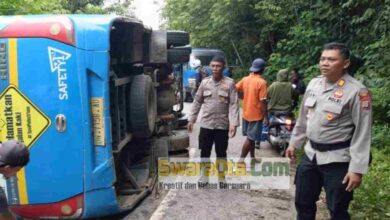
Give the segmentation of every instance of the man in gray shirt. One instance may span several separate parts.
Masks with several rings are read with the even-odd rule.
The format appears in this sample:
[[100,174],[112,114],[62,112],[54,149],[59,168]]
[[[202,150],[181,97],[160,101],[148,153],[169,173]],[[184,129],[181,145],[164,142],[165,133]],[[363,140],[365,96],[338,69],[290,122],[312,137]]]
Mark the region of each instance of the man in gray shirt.
[[315,78],[309,83],[303,99],[298,119],[285,155],[295,161],[295,149],[301,147],[307,139],[305,146],[305,152],[298,167],[296,177],[296,194],[295,203],[297,211],[297,220],[315,219],[316,205],[322,186],[324,187],[331,216],[333,220],[350,219],[348,207],[352,197],[353,190],[360,186],[363,174],[367,173],[370,153],[372,116],[371,96],[366,87],[346,72],[350,64],[349,55],[349,50],[345,44],[337,43],[328,43],[324,48],[320,60],[320,66],[321,76]]
[[223,57],[216,56],[210,61],[210,66],[212,70],[212,76],[203,79],[194,98],[188,124],[188,131],[192,132],[193,125],[196,121],[200,110],[203,105],[200,126],[201,126],[199,136],[199,147],[201,150],[201,158],[207,160],[210,156],[212,147],[215,142],[215,150],[218,159],[225,159],[228,145],[228,138],[235,136],[236,128],[239,124],[239,109],[237,93],[234,87],[234,82],[231,78],[223,76],[222,72],[224,68],[225,62]]
[[[13,176],[29,162],[29,152],[23,143],[13,140],[11,140],[0,144],[0,172],[6,179]],[[0,188],[0,219],[3,220],[15,219],[11,212],[9,211],[8,206],[7,199],[3,188]]]

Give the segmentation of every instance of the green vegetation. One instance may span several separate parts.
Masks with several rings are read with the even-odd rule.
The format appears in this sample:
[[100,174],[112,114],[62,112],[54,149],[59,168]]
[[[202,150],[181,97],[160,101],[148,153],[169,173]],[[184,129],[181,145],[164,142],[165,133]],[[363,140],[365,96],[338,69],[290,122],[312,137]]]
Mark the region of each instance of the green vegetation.
[[335,41],[347,43],[350,47],[352,52],[350,73],[370,88],[373,98],[374,120],[372,150],[374,159],[369,172],[364,178],[362,186],[355,193],[354,200],[351,206],[352,219],[383,219],[390,218],[390,171],[390,138],[389,134],[390,110],[390,76],[387,72],[390,68],[390,0],[335,0],[331,1],[313,0],[220,0],[204,1],[186,0],[167,0],[164,14],[167,19],[167,26],[171,29],[180,29],[190,32],[192,47],[214,47],[223,49],[227,53],[230,64],[239,64],[237,55],[234,50],[235,46],[243,62],[242,66],[233,70],[235,79],[238,79],[247,74],[251,61],[258,56],[264,58],[269,62],[265,76],[271,83],[279,69],[297,67],[304,76],[306,82],[319,74],[318,65],[319,56],[324,44],[330,42]]
[[132,0],[116,1],[111,1],[114,2],[110,6],[103,8],[104,0],[0,0],[0,15],[9,15],[32,14],[79,14],[83,13],[88,14],[105,14],[114,13],[124,15],[131,15],[128,9],[130,5]]
[[352,216],[352,219],[376,219],[381,220],[390,218],[390,208],[389,204],[390,198],[390,180],[389,176],[390,170],[390,166],[389,147],[385,153],[385,150],[379,150],[374,148],[372,152],[374,159],[369,172],[366,176],[364,176],[363,182],[359,189],[355,191],[354,195],[354,199],[352,203],[350,208]]

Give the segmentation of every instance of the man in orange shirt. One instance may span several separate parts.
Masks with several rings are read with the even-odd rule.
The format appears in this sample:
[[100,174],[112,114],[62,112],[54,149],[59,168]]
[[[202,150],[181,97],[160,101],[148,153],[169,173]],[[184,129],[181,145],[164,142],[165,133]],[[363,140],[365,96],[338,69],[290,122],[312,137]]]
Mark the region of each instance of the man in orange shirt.
[[262,58],[258,58],[254,60],[250,69],[251,73],[247,76],[240,80],[236,85],[236,89],[241,97],[243,97],[243,122],[242,127],[243,135],[247,137],[243,145],[241,155],[242,162],[250,151],[251,158],[255,160],[255,141],[260,141],[261,134],[263,121],[264,121],[264,124],[268,124],[267,113],[267,107],[266,103],[267,97],[267,84],[265,79],[261,76],[264,71],[265,67],[265,62]]

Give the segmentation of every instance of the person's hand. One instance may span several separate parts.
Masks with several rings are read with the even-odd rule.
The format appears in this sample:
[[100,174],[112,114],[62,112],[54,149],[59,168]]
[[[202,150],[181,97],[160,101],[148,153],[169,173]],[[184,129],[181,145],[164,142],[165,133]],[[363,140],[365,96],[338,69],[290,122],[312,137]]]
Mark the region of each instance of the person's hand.
[[193,122],[188,121],[187,125],[187,129],[189,133],[191,133],[193,128]]
[[232,125],[230,125],[229,130],[229,137],[232,138],[235,136],[236,132],[236,126]]
[[347,184],[346,191],[350,192],[359,187],[361,183],[362,179],[362,174],[352,172],[348,172],[345,176],[342,182],[343,184]]
[[296,159],[295,147],[290,145],[286,150],[285,156],[290,159],[294,164]]

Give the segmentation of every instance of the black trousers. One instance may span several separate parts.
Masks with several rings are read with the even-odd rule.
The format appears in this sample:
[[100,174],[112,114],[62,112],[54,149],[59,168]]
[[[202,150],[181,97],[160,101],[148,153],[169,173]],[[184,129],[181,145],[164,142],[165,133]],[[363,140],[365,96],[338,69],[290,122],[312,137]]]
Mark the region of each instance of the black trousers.
[[208,158],[210,157],[213,144],[215,143],[215,150],[217,158],[226,158],[227,155],[226,150],[227,152],[228,142],[228,130],[214,129],[210,129],[200,127],[199,140],[199,149],[201,149],[201,158]]
[[316,210],[316,201],[318,201],[322,186],[324,188],[326,193],[327,205],[331,215],[331,220],[341,220],[350,219],[348,208],[349,204],[352,199],[353,193],[345,190],[347,186],[346,184],[342,184],[342,181],[348,171],[349,163],[333,163],[322,165],[317,165],[315,156],[312,161],[304,154],[298,167],[295,180],[296,188],[295,206],[296,206],[298,220],[315,220]]

